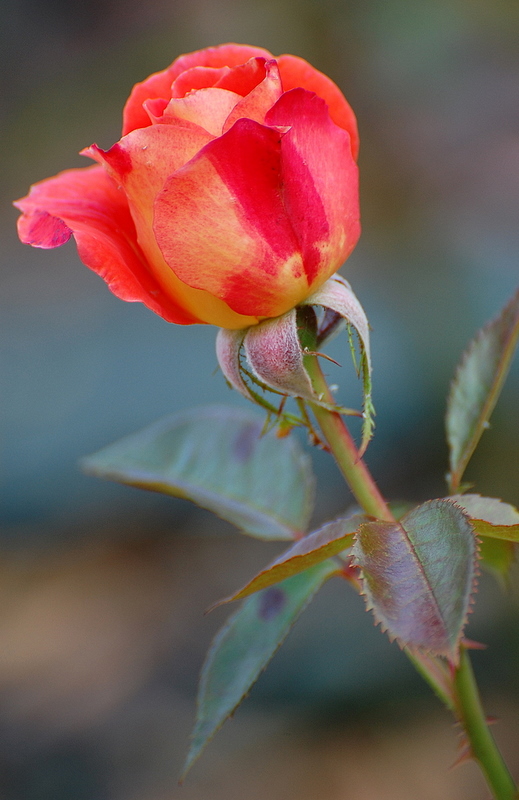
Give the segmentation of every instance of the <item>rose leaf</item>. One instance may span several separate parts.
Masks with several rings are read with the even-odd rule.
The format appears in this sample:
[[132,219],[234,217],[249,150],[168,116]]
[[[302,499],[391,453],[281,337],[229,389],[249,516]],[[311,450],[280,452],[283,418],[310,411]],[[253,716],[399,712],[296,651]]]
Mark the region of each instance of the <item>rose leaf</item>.
[[298,539],[306,529],[313,505],[314,480],[309,461],[293,437],[279,439],[273,431],[262,436],[263,420],[252,413],[234,407],[206,406],[168,417],[95,453],[82,461],[84,470],[99,477],[191,500],[235,525],[245,533],[263,539]]
[[462,507],[467,515],[471,518],[474,529],[479,536],[515,542],[519,542],[519,512],[515,507],[496,498],[483,497],[478,494],[464,494],[462,495],[453,495],[449,498]]
[[447,440],[450,452],[450,472],[449,479],[450,491],[453,493],[459,488],[462,476],[485,428],[499,396],[508,371],[519,335],[519,290],[497,317],[480,330],[471,342],[458,367],[452,384],[447,406],[446,423]]
[[366,517],[362,515],[355,515],[345,518],[339,518],[326,524],[309,534],[292,546],[253,578],[239,591],[215,604],[212,609],[228,602],[240,599],[280,582],[309,568],[335,555],[352,546],[355,532],[361,523],[366,521]]
[[199,687],[197,716],[190,749],[185,766],[183,776],[187,773],[208,742],[239,704],[273,656],[299,615],[325,581],[337,571],[337,566],[331,561],[325,561],[287,579],[277,586],[267,588],[246,599],[240,609],[232,615],[216,636],[209,651],[203,668]]
[[413,651],[422,651],[433,655],[446,656],[453,664],[457,662],[460,641],[470,608],[477,570],[477,543],[470,521],[462,509],[450,500],[434,500],[417,507],[403,517],[399,523],[371,521],[360,526],[353,550],[354,562],[361,568],[363,587],[368,609],[372,609],[376,620],[393,640]]

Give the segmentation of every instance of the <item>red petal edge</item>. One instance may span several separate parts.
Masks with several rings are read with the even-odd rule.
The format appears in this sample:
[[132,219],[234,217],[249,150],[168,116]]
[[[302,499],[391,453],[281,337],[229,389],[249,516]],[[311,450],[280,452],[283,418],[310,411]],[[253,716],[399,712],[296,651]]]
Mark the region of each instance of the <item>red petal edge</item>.
[[24,213],[19,222],[20,240],[33,246],[50,248],[64,244],[73,234],[77,244],[79,255],[84,264],[102,277],[116,296],[130,302],[140,301],[168,321],[180,324],[192,324],[200,321],[186,312],[165,294],[155,279],[146,268],[146,262],[137,242],[135,229],[125,196],[101,167],[95,166],[89,168],[68,170],[33,186],[29,195],[13,204]]
[[320,97],[327,103],[331,119],[350,134],[352,153],[355,161],[358,157],[359,145],[359,139],[356,118],[354,112],[339,88],[330,78],[315,68],[302,58],[291,55],[281,55],[277,59],[284,90],[286,92],[296,88],[303,88],[316,93]]
[[180,74],[189,69],[197,66],[219,68],[227,66],[232,67],[243,64],[253,57],[271,59],[272,55],[269,51],[256,47],[231,43],[216,47],[212,47],[179,56],[166,70],[156,73],[134,86],[123,111],[123,125],[122,136],[137,128],[146,127],[152,123],[143,108],[143,103],[148,99],[158,98],[171,99],[171,84]]

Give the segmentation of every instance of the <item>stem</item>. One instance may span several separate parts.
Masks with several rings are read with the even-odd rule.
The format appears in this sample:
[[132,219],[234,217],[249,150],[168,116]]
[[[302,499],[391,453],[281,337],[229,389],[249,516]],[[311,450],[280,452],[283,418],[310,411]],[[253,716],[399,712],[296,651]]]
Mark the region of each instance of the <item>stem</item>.
[[403,650],[417,671],[429,685],[438,697],[452,713],[456,713],[456,707],[452,684],[448,668],[439,658],[416,652],[414,653],[407,648]]
[[[450,677],[448,669],[443,669],[438,659],[426,656],[415,656],[406,650],[407,654],[419,672],[451,711],[458,717],[464,729],[471,748],[471,754],[478,763],[496,800],[519,800],[519,794],[506,765],[488,728],[468,654],[462,645],[459,665]],[[365,464],[360,458],[354,441],[341,415],[314,404],[310,404],[326,441],[348,485],[366,514],[385,521],[395,521],[393,516]],[[327,403],[334,404],[334,399],[328,387],[316,356],[307,354],[304,359],[305,367],[317,395]]]
[[454,684],[456,695],[457,712],[469,741],[473,758],[477,761],[491,789],[496,800],[516,800],[519,796],[513,780],[488,727],[468,653],[461,647],[459,666],[455,669]]
[[[316,404],[310,404],[328,445],[348,485],[361,506],[368,515],[387,521],[393,521],[394,518],[365,464],[359,457],[358,451],[354,441],[340,414],[326,409]],[[316,356],[309,355],[304,358],[306,369],[309,375],[316,394],[327,403],[334,404],[335,400],[329,389]]]

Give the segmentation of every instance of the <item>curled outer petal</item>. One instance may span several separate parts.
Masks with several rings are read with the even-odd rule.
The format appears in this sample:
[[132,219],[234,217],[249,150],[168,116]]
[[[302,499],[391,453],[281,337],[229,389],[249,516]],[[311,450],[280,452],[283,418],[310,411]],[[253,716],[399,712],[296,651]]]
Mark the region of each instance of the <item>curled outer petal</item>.
[[124,194],[100,166],[69,170],[33,186],[28,196],[14,203],[23,213],[18,222],[19,235],[22,241],[37,247],[50,248],[62,245],[73,235],[76,241],[79,255],[83,263],[102,277],[115,295],[126,301],[140,301],[169,321],[187,324],[199,321],[197,317],[185,311],[161,286],[147,268],[146,259],[138,243],[135,226]]

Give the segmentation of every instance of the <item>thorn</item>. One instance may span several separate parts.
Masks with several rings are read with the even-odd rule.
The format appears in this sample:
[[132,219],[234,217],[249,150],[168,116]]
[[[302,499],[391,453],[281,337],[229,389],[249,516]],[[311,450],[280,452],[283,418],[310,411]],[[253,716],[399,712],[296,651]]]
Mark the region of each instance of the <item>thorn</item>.
[[310,355],[320,357],[325,359],[331,362],[340,367],[342,367],[342,365],[337,361],[328,355],[324,353],[317,351],[313,351],[307,350],[305,347],[305,355]]
[[462,638],[461,643],[465,649],[472,650],[486,650],[488,646],[484,643],[480,643],[476,641],[464,638]]
[[463,744],[457,757],[454,761],[449,768],[449,772],[453,770],[457,767],[473,759],[473,754],[471,749],[468,744]]

